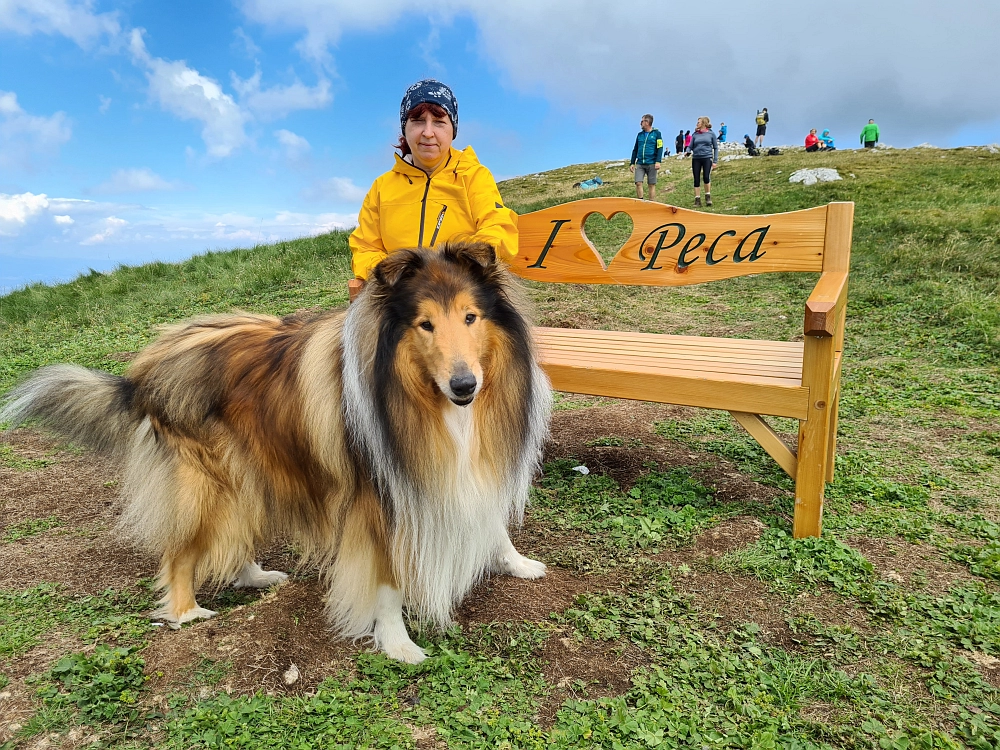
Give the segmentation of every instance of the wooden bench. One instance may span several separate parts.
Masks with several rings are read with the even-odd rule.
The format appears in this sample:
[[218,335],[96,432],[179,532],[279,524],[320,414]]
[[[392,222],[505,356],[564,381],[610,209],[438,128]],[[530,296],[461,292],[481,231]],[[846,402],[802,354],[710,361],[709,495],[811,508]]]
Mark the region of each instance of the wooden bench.
[[[803,341],[773,341],[540,327],[535,330],[541,364],[557,391],[727,410],[795,481],[794,537],[820,536],[825,483],[833,479],[841,364],[854,204],[839,201],[811,209],[774,215],[732,216],[704,213],[631,198],[591,198],[519,216],[519,255],[511,262],[511,271],[526,279],[543,282],[661,286],[688,285],[753,274],[777,272],[820,272],[819,280],[806,301]],[[608,219],[621,212],[630,215],[634,230],[613,259],[607,265],[582,231],[587,217],[596,213]],[[799,419],[797,446],[789,447],[761,415]],[[360,289],[360,281],[349,284],[352,299]]]
[[[760,216],[733,216],[710,214],[630,198],[592,198],[559,205],[519,217],[519,253],[510,270],[525,279],[545,282],[674,286],[700,283],[745,275],[776,272],[820,272],[819,281],[806,301],[803,341],[773,341],[537,327],[536,331],[541,364],[557,391],[728,410],[795,481],[794,537],[820,536],[825,483],[833,478],[845,312],[854,203],[840,202],[802,211]],[[609,219],[619,212],[631,216],[633,232],[607,266],[584,234],[584,221],[594,212]],[[789,447],[761,415],[799,419],[797,446]]]

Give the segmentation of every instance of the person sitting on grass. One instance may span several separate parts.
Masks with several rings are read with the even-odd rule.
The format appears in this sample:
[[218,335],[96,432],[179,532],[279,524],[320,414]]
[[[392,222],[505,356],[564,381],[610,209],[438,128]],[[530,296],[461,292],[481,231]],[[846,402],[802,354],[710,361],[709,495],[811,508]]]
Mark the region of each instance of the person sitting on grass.
[[825,129],[819,137],[821,143],[821,147],[825,150],[836,150],[834,139],[830,134],[829,129]]
[[750,156],[758,156],[758,151],[753,140],[748,134],[745,134],[744,139],[744,145],[747,150],[747,154]]
[[821,150],[820,141],[816,134],[816,129],[811,129],[805,139],[805,152],[815,152]]

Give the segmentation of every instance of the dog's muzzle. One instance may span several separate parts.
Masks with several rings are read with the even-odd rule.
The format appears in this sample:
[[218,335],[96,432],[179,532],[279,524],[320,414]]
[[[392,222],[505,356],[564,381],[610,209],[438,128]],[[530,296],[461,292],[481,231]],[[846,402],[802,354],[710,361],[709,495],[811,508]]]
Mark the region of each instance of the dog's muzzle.
[[449,382],[449,389],[451,392],[450,400],[457,405],[461,406],[465,406],[471,403],[475,396],[478,383],[476,378],[471,372],[467,371],[466,372],[452,376]]

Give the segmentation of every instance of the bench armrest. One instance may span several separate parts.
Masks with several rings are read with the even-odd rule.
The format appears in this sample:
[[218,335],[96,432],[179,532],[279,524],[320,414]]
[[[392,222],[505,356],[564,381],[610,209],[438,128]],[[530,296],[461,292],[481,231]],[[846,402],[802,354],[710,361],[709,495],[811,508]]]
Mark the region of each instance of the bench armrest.
[[833,337],[836,333],[838,315],[846,302],[848,272],[828,271],[823,273],[806,303],[804,331],[806,336]]

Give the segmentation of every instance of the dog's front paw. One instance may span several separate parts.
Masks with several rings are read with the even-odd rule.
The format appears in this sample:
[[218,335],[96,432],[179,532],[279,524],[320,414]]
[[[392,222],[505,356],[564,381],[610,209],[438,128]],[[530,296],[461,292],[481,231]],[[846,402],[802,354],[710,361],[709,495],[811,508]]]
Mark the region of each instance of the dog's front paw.
[[547,566],[542,562],[528,558],[515,552],[513,554],[506,555],[503,560],[503,568],[505,572],[514,577],[525,579],[535,579],[543,577],[546,575]]
[[427,657],[425,652],[411,640],[408,637],[405,641],[385,642],[380,645],[384,653],[391,658],[410,664],[417,664],[425,660]]
[[173,613],[163,608],[159,609],[152,613],[150,619],[154,621],[162,621],[172,629],[178,629],[182,624],[199,619],[209,619],[216,616],[217,612],[199,606],[195,606],[182,613],[178,614]]
[[232,585],[238,588],[242,587],[263,589],[284,583],[288,578],[288,574],[278,571],[264,571],[258,563],[249,563],[244,566],[237,578],[233,581]]

